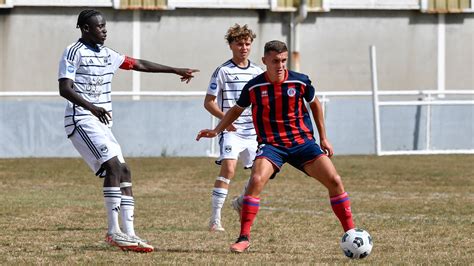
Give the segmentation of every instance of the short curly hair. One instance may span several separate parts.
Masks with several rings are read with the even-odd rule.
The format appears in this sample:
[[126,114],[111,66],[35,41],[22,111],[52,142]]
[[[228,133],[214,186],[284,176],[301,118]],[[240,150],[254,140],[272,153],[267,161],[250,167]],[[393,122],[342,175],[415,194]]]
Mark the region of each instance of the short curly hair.
[[227,39],[228,44],[230,44],[234,41],[241,41],[239,40],[250,38],[252,42],[256,38],[256,34],[249,28],[247,24],[246,24],[242,26],[236,23],[235,25],[229,28],[226,35],[225,36],[226,41]]

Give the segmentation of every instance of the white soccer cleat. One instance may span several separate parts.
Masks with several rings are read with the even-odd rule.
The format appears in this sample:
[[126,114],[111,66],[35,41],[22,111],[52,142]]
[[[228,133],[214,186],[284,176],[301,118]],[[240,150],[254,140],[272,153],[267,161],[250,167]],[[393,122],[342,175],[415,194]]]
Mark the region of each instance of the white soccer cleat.
[[115,232],[117,233],[110,234],[106,234],[105,241],[110,245],[119,247],[121,250],[126,251],[135,250],[139,246],[138,242],[132,239],[128,236],[125,234],[121,232]]
[[236,196],[236,198],[235,196],[231,202],[232,207],[238,214],[240,219],[241,217],[242,203],[240,201],[240,196]]
[[225,230],[222,226],[220,222],[221,221],[211,221],[209,224],[209,231],[212,232],[224,232]]
[[133,251],[138,252],[142,252],[146,253],[155,251],[154,250],[154,248],[152,245],[148,244],[147,240],[142,239],[139,237],[135,235],[133,236],[127,236],[131,239],[137,242],[138,244],[138,245]]

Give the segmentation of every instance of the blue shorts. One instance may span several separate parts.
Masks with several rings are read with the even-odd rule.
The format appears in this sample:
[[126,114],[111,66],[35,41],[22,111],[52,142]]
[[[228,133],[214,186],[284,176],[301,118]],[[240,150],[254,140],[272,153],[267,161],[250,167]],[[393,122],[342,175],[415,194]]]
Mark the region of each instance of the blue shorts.
[[288,162],[291,165],[307,174],[304,170],[304,165],[313,161],[323,155],[326,155],[322,150],[319,145],[314,142],[305,142],[304,144],[298,145],[290,148],[268,145],[270,144],[260,144],[257,151],[256,159],[260,158],[264,158],[270,161],[277,169],[271,177],[273,179],[280,170],[284,163]]

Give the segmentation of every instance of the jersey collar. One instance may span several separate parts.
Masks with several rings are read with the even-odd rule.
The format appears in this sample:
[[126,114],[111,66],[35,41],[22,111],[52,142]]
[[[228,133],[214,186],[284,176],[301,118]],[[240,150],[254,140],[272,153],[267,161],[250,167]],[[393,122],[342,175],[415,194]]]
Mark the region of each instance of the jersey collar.
[[251,65],[251,61],[249,59],[248,61],[248,65],[245,67],[241,67],[236,64],[231,58],[230,60],[234,66],[235,66],[240,69],[244,70],[248,69]]
[[100,52],[100,51],[102,47],[101,45],[97,45],[93,46],[86,42],[85,42],[81,37],[78,41],[82,43],[88,48],[95,52]]
[[267,82],[268,82],[275,85],[279,85],[285,82],[288,78],[288,71],[286,68],[284,78],[281,82],[271,82],[268,76],[268,75],[267,71],[264,72],[264,76]]

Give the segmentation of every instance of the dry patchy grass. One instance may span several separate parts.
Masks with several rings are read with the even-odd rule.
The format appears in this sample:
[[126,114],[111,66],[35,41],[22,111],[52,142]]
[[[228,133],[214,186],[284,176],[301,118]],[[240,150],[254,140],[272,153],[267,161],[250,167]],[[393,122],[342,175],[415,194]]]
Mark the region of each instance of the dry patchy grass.
[[[0,184],[3,206],[0,215],[0,262],[8,264],[106,264],[110,263],[133,264],[332,264],[354,263],[342,255],[338,245],[342,230],[329,205],[326,190],[319,184],[287,164],[277,178],[268,184],[262,196],[261,208],[252,232],[252,247],[249,253],[237,255],[228,252],[229,245],[236,239],[240,227],[237,216],[227,202],[223,210],[223,224],[227,231],[221,234],[212,234],[207,231],[207,224],[210,213],[210,197],[213,182],[218,171],[211,158],[142,158],[127,160],[132,170],[136,207],[136,226],[138,233],[157,246],[157,251],[150,254],[125,253],[106,245],[102,240],[106,230],[106,222],[100,180],[92,175],[81,159],[0,159]],[[474,223],[473,185],[474,175],[474,156],[453,155],[449,156],[403,156],[397,157],[343,156],[335,158],[334,162],[345,182],[346,188],[350,194],[357,226],[368,230],[374,238],[374,248],[371,256],[362,262],[372,264],[452,264],[467,265],[472,263]],[[240,169],[231,185],[230,198],[240,192],[249,173]]]

